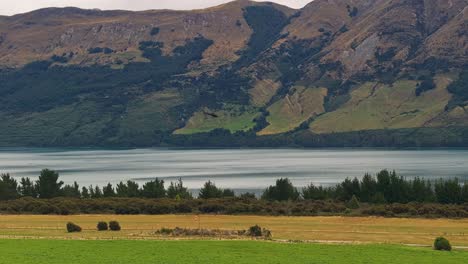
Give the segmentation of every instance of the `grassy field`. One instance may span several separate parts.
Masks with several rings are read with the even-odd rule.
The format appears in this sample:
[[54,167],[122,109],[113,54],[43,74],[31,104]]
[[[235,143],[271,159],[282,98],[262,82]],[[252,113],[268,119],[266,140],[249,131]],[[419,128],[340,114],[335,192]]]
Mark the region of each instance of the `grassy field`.
[[[447,219],[411,219],[364,217],[285,217],[200,215],[200,227],[210,229],[244,230],[256,224],[271,230],[275,240],[304,240],[311,241],[380,243],[432,245],[436,236],[446,236],[454,246],[468,246],[468,219],[455,220]],[[32,238],[55,239],[162,239],[153,233],[163,227],[172,228],[176,227],[187,228],[198,228],[198,223],[193,215],[157,215],[153,216],[143,215],[82,215],[62,216],[22,215],[1,215],[0,220],[0,238]],[[116,220],[120,222],[123,228],[121,232],[96,232],[96,223],[101,220],[105,221]],[[83,227],[83,232],[70,234],[65,231],[65,225],[69,220]]]
[[86,241],[70,240],[66,241],[54,240],[0,240],[0,264],[39,264],[110,263],[114,264],[127,263],[137,264],[142,263],[216,263],[220,264],[227,263],[322,263],[409,263],[413,264],[440,263],[464,263],[468,257],[468,251],[439,252],[429,249],[387,245],[336,245],[277,243],[249,241],[128,241],[124,240],[114,241]]

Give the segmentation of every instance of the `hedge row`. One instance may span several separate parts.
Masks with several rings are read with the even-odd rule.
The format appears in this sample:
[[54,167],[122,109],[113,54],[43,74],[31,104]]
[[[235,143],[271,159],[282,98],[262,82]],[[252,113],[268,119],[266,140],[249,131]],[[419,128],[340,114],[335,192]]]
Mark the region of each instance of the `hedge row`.
[[89,199],[62,198],[46,199],[38,199],[26,197],[20,199],[0,202],[0,213],[7,214],[41,214],[58,215],[81,214],[148,214],[152,215],[165,214],[224,214],[233,215],[240,214],[263,215],[309,216],[318,215],[388,216],[415,217],[440,217],[457,218],[468,217],[468,204],[458,205],[450,205],[419,203],[379,205],[365,204],[361,203],[359,208],[347,208],[346,203],[334,201],[285,201],[285,202],[238,198],[178,200],[168,199],[115,198]]

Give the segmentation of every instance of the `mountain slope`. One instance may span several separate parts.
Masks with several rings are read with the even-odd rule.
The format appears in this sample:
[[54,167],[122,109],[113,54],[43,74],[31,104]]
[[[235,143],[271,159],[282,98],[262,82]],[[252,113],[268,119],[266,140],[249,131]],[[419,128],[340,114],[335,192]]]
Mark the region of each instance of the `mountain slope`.
[[[258,6],[263,5],[247,1],[239,1],[204,10],[187,11],[152,11],[138,12],[83,10],[75,8],[49,8],[10,17],[0,27],[4,40],[0,48],[1,64],[5,66],[20,66],[35,60],[49,59],[52,55],[60,55],[64,53],[74,53],[68,64],[88,65],[96,63],[105,64],[115,64],[118,59],[126,63],[130,61],[145,61],[138,48],[140,41],[159,41],[165,44],[163,50],[165,54],[169,54],[174,48],[183,44],[188,39],[192,39],[201,35],[215,43],[205,52],[201,63],[205,65],[220,64],[238,59],[235,53],[244,47],[251,34],[251,30],[244,21],[242,8],[246,6]],[[90,54],[87,50],[98,47],[113,49],[107,56],[97,53]],[[276,6],[287,13],[292,11],[284,7]]]
[[382,135],[379,130],[393,131],[400,137],[407,134],[398,131],[409,129],[412,135],[422,132],[428,141],[438,145],[459,144],[467,139],[462,129],[468,127],[467,48],[467,0],[376,0],[315,0],[298,11],[280,5],[242,0],[202,10],[186,11],[161,10],[140,12],[85,10],[74,8],[49,8],[10,17],[0,17],[0,145],[130,145],[193,144],[206,133],[214,139],[218,136],[228,137],[225,144],[271,145],[273,141],[305,145],[314,142],[326,145],[334,140],[335,133],[359,133]]

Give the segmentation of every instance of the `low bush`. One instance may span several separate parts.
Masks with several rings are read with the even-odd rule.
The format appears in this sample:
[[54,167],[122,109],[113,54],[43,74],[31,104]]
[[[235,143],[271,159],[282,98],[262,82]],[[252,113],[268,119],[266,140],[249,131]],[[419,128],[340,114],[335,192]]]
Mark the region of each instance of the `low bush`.
[[156,231],[155,234],[164,236],[183,237],[192,237],[196,236],[207,237],[230,238],[230,239],[249,236],[253,236],[252,232],[258,234],[253,237],[259,238],[270,239],[271,237],[271,232],[266,229],[262,229],[258,226],[254,226],[255,231],[237,230],[230,230],[222,229],[224,230],[216,229],[193,229],[181,228],[177,227],[173,229],[169,228],[162,228]]
[[67,231],[70,233],[77,232],[81,232],[82,230],[83,229],[79,226],[71,222],[68,222],[66,226]]
[[115,221],[110,221],[109,224],[109,229],[112,231],[119,231],[121,230],[121,226],[120,226],[119,222]]
[[251,226],[249,229],[249,232],[250,236],[259,237],[263,236],[262,235],[262,230],[260,226],[256,225],[255,226]]
[[171,235],[173,233],[173,229],[167,228],[162,228],[157,232],[160,234],[167,235]]
[[270,230],[263,228],[257,225],[250,227],[247,233],[247,235],[252,237],[259,238],[267,239],[271,239],[272,235]]
[[436,250],[447,251],[451,251],[452,248],[450,242],[446,239],[442,237],[439,237],[435,239],[434,244],[434,249]]
[[100,231],[107,231],[109,228],[107,222],[101,221],[99,222],[98,222],[97,226],[97,230]]

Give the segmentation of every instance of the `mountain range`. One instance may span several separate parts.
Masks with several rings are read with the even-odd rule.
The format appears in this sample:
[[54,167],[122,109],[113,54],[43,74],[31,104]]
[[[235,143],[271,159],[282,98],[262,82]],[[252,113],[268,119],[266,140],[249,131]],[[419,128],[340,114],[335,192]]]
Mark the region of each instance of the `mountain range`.
[[324,146],[468,146],[468,0],[316,0],[298,10],[272,3],[241,0],[206,9],[188,11],[154,10],[140,12],[88,10],[73,8],[49,8],[12,16],[0,16],[0,146]]

